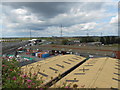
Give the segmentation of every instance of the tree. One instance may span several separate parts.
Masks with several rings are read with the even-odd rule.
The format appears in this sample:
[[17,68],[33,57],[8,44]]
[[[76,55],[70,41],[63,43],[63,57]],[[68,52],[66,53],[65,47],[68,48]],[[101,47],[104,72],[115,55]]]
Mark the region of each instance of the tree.
[[116,41],[117,44],[120,44],[120,37],[118,37]]
[[93,37],[87,37],[87,42],[94,42],[94,41]]
[[106,44],[105,43],[104,37],[101,37],[100,40],[101,43],[102,41],[102,44]]
[[111,44],[117,43],[116,42],[116,40],[114,36],[112,36],[111,39]]
[[110,37],[108,35],[106,38],[106,44],[110,44]]
[[62,44],[65,45],[67,45],[68,41],[67,39],[63,40],[62,39]]
[[87,41],[87,39],[88,38],[85,37],[81,38],[81,42],[84,43],[88,42]]

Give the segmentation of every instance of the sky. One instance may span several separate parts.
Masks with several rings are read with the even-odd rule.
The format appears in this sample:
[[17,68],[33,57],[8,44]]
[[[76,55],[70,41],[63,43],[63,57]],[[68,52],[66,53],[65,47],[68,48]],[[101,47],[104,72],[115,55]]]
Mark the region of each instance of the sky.
[[[30,32],[31,30],[32,37],[48,37],[55,36],[59,37],[61,34],[61,28],[62,30],[62,36],[87,36],[85,35],[94,36],[118,36],[118,2],[116,2],[117,0],[109,2],[105,2],[101,0],[100,2],[2,2],[2,4],[0,4],[1,11],[0,14],[2,17],[0,17],[0,27],[2,30],[2,37],[28,37],[30,36]],[[61,27],[62,24],[62,29]]]

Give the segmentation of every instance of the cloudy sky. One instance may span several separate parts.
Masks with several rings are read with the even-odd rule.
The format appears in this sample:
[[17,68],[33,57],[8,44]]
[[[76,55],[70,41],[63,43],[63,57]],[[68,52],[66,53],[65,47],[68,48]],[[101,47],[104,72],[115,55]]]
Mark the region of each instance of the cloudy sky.
[[2,28],[2,36],[5,37],[29,37],[30,35],[30,29],[32,33],[32,36],[40,37],[53,36],[60,36],[61,26],[62,25],[63,36],[86,36],[88,32],[89,34],[89,36],[96,36],[105,35],[109,36],[114,35],[118,35],[118,2],[8,2],[3,2],[2,5],[0,5],[2,11],[0,13],[2,16],[0,19],[1,24],[0,28]]

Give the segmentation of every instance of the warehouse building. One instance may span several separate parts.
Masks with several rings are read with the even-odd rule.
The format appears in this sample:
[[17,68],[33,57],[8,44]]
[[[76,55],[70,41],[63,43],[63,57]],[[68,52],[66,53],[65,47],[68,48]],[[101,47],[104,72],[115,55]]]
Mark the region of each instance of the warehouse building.
[[65,82],[68,86],[70,85],[72,86],[76,84],[77,88],[118,88],[119,81],[120,81],[118,77],[119,77],[120,74],[118,73],[119,67],[119,60],[111,58],[105,57],[103,58],[92,58],[87,61],[81,65],[76,69],[67,75],[51,87],[51,88],[56,87],[56,88],[60,86],[64,85]]
[[90,42],[86,44],[92,46],[94,45],[97,45],[98,46],[102,45],[102,42]]
[[[107,57],[97,58],[91,58],[87,60],[86,59],[86,58],[80,56],[68,54],[69,55],[59,55],[54,57],[48,58],[44,60],[40,61],[30,64],[27,65],[22,67],[22,71],[25,73],[29,73],[30,71],[33,73],[37,73],[38,77],[37,77],[39,81],[41,78],[41,76],[44,82],[43,85],[45,85],[49,83],[57,77],[60,77],[58,76],[66,73],[64,72],[66,72],[71,71],[70,72],[65,75],[59,80],[55,83],[47,85],[50,86],[52,88],[57,88],[61,86],[66,84],[67,85],[71,87],[76,84],[77,86],[77,88],[118,88],[118,84],[120,80],[119,80],[118,76],[119,76],[118,70],[120,70],[119,65],[119,60],[117,59]],[[73,68],[77,65],[79,66],[76,67],[77,68]],[[69,69],[73,69],[74,70],[69,71],[71,70]],[[82,63],[80,65],[79,65],[78,64],[80,63]]]
[[48,83],[48,82],[56,77],[57,77],[61,74],[65,72],[71,68],[73,67],[80,62],[81,62],[86,58],[74,55],[60,55],[58,56],[54,56],[56,57],[49,58],[45,60],[40,61],[30,64],[26,65],[28,66],[23,66],[22,69],[23,72],[26,73],[24,72],[28,73],[30,72],[34,74],[35,73],[39,74],[38,75],[38,79],[40,80],[42,76],[42,80],[44,81],[44,84]]

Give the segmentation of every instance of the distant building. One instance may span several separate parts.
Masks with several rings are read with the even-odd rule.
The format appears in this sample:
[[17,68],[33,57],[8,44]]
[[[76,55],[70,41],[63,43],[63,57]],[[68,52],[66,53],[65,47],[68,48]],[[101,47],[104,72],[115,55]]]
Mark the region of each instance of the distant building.
[[70,41],[66,44],[71,45],[79,45],[81,43],[80,40],[73,40],[75,41]]
[[89,45],[98,45],[98,46],[103,44],[101,43],[103,42],[90,42],[86,44]]
[[31,43],[31,45],[35,45],[43,40],[35,39],[31,39],[33,40],[29,40],[29,43]]

